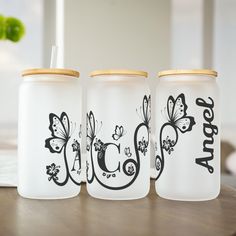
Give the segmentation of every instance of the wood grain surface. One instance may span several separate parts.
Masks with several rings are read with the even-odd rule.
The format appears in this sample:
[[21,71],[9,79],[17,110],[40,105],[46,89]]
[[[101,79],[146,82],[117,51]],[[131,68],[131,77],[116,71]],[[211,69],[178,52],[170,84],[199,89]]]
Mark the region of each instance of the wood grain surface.
[[25,199],[19,196],[15,188],[0,188],[0,236],[9,236],[13,235],[28,236],[45,236],[49,235],[54,236],[68,236],[73,235],[80,236],[87,235],[106,236],[127,235],[131,236],[136,235],[167,235],[196,236],[212,235],[217,236],[232,235],[236,235],[236,190],[229,187],[223,186],[219,198],[215,200],[204,202],[181,202],[165,200],[156,195],[153,182],[152,183],[150,194],[145,199],[130,201],[108,201],[95,199],[89,196],[86,191],[85,185],[82,186],[82,190],[79,196],[71,199],[63,200],[33,200]]

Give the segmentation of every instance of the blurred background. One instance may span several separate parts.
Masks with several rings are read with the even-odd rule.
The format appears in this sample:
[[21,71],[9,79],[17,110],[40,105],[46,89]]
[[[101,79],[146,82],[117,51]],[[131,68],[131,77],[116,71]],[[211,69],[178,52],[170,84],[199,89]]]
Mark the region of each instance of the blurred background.
[[[235,76],[236,54],[236,0],[230,0],[101,0],[97,1],[87,0],[30,0],[0,0],[0,15],[7,17],[12,16],[20,20],[24,26],[26,32],[17,43],[0,37],[0,167],[0,184],[4,182],[10,185],[15,183],[16,155],[16,149],[18,102],[18,89],[21,79],[21,71],[28,68],[41,67],[49,67],[51,47],[54,43],[60,47],[58,62],[58,66],[79,70],[84,87],[86,88],[86,79],[90,71],[97,69],[118,68],[128,68],[149,71],[149,82],[152,88],[158,71],[166,69],[186,69],[211,68],[218,71],[222,102],[222,173],[236,174],[236,156],[234,152],[236,145],[236,107],[234,103],[236,99],[236,81]],[[8,162],[8,169],[1,163]]]

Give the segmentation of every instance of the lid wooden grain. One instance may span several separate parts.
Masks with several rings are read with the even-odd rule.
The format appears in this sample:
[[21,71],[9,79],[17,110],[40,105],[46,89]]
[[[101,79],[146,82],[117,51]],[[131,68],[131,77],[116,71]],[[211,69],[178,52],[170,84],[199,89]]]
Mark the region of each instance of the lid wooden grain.
[[173,75],[206,75],[210,76],[217,77],[217,75],[218,75],[216,71],[207,69],[193,69],[191,70],[168,70],[162,71],[158,73],[158,77]]
[[148,77],[148,73],[144,71],[128,70],[115,70],[111,69],[113,70],[97,70],[90,73],[90,77],[100,76],[105,75],[118,75],[133,76],[137,76]]
[[29,69],[25,70],[22,72],[22,76],[38,75],[42,74],[46,74],[63,75],[68,76],[79,77],[80,75],[81,74],[77,71],[69,69],[50,68],[37,68],[33,69]]

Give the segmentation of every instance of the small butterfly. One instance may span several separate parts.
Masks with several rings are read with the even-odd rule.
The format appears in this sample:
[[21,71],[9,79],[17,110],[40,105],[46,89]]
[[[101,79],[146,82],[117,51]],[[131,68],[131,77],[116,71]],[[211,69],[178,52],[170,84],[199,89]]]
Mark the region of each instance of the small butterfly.
[[125,155],[129,157],[133,156],[132,155],[132,153],[130,151],[130,147],[126,147],[124,150]]
[[195,123],[194,118],[191,116],[187,116],[186,109],[187,111],[187,106],[185,102],[185,97],[183,93],[176,98],[176,100],[171,96],[169,96],[167,103],[167,114],[169,122],[175,126],[177,128],[183,133],[192,130],[192,127]]
[[112,138],[117,141],[119,139],[123,136],[124,136],[126,132],[124,130],[123,126],[118,126],[117,124],[115,128],[115,132],[116,133],[112,134]]
[[50,152],[55,153],[60,153],[62,149],[70,138],[71,131],[71,127],[68,116],[67,115],[65,112],[62,112],[60,118],[55,114],[54,113],[50,113],[49,117],[50,123],[49,129],[50,129],[52,137],[45,140],[45,147],[48,148],[49,148]]

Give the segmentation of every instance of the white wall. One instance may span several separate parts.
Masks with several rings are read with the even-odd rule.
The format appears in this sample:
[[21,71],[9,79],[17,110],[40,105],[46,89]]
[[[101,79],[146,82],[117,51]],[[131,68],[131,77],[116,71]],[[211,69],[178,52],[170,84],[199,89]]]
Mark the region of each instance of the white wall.
[[225,126],[233,125],[235,127],[234,131],[236,131],[236,102],[235,104],[236,98],[236,0],[215,0],[215,15],[214,26],[214,48],[213,53],[214,66],[219,73],[219,81],[221,85],[222,111],[222,119]]
[[204,0],[171,0],[171,7],[172,10],[171,15],[171,67],[175,69],[184,69],[203,68],[204,59],[203,48],[204,43],[203,40],[203,26],[204,16],[203,18],[204,10]]
[[219,74],[218,80],[221,90],[222,110],[223,138],[230,139],[235,136],[236,130],[236,106],[234,106],[233,101],[236,100],[236,82],[235,78],[236,52],[236,0],[231,0],[172,0],[171,5],[171,68],[211,68],[216,70]]
[[91,70],[110,68],[129,68],[145,70],[151,72],[151,77],[155,76],[157,71],[169,67],[169,53],[170,31],[169,27],[170,23],[170,2],[166,0],[101,0],[97,1],[89,0],[70,0],[65,2],[65,65],[75,68],[80,70],[84,79]]

